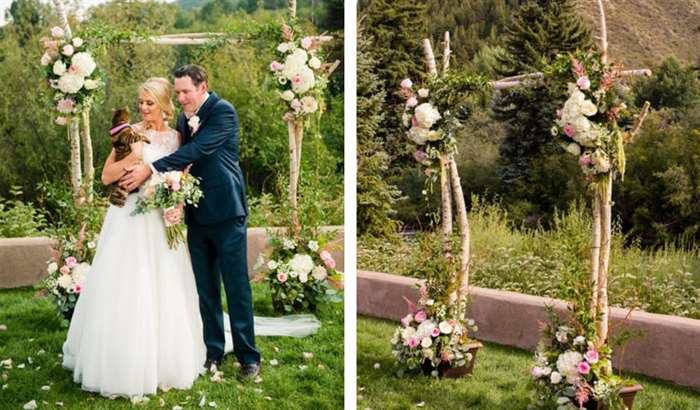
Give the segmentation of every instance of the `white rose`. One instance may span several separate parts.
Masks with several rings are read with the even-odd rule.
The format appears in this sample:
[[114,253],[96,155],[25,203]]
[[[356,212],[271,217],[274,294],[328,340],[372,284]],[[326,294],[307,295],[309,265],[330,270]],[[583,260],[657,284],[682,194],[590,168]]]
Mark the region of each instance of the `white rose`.
[[321,62],[317,57],[313,57],[309,60],[308,65],[313,69],[319,69],[321,66]]
[[306,113],[309,114],[317,111],[318,109],[318,103],[314,97],[308,96],[306,96],[301,99],[302,106],[302,110]]
[[580,146],[576,143],[571,143],[567,144],[563,143],[561,144],[563,148],[563,149],[572,154],[573,155],[578,156],[581,154],[581,150]]
[[404,127],[408,127],[410,125],[411,117],[408,113],[404,113],[402,116],[402,123]]
[[301,272],[303,273],[299,273],[299,281],[302,283],[306,283],[308,280],[308,275],[309,274]]
[[408,133],[408,138],[417,144],[421,145],[425,144],[428,139],[429,130],[425,128],[419,127],[412,127]]
[[427,98],[429,94],[429,90],[425,88],[422,88],[418,90],[418,95],[422,98]]
[[311,257],[312,256],[301,254],[296,254],[289,262],[289,266],[291,270],[301,274],[303,273],[306,274],[310,273],[315,266]]
[[57,263],[53,262],[49,264],[47,270],[48,273],[51,274],[57,271],[58,269]]
[[84,77],[90,76],[96,68],[96,64],[90,54],[85,52],[81,52],[73,55],[71,59],[71,63],[76,69],[78,74]]
[[63,75],[66,71],[66,65],[60,60],[58,60],[54,63],[53,68],[53,72],[54,74],[59,76]]
[[319,247],[319,245],[317,241],[312,241],[314,240],[310,241],[309,242],[307,246],[310,250],[314,252],[318,251]]
[[426,348],[428,348],[432,346],[432,338],[430,337],[424,337],[421,341],[421,347]]
[[567,351],[559,356],[556,364],[558,372],[562,375],[568,377],[574,377],[578,375],[578,371],[577,367],[579,363],[583,360],[583,356],[579,353],[575,351]]
[[73,42],[74,47],[76,47],[77,48],[82,46],[83,44],[83,40],[81,38],[77,37],[75,37],[72,42]]
[[401,336],[404,341],[407,341],[416,335],[416,329],[410,326],[405,328],[402,331]]
[[556,372],[552,372],[550,376],[550,380],[552,384],[557,384],[561,382],[562,378],[561,374],[555,371]]
[[48,53],[44,53],[41,58],[41,65],[43,66],[47,66],[51,63],[52,59],[50,55]]
[[61,76],[58,82],[58,87],[63,93],[70,94],[75,94],[83,87],[84,83],[83,77],[78,74],[66,73]]
[[583,336],[578,336],[574,338],[573,343],[575,345],[581,345],[585,344],[585,337]]
[[287,90],[282,93],[281,94],[281,98],[286,101],[290,102],[291,101],[295,98],[295,94],[290,90]]
[[267,266],[269,270],[273,270],[277,269],[278,265],[277,261],[273,260],[269,260],[271,261],[268,261]]
[[71,56],[74,54],[74,50],[75,51],[73,46],[69,44],[68,44],[64,46],[62,50],[62,53],[67,56]]
[[86,79],[84,83],[86,89],[88,90],[92,90],[98,88],[100,83],[98,81],[90,79]]
[[312,272],[312,275],[316,281],[324,281],[327,277],[327,273],[326,269],[322,266],[319,265],[314,268]]
[[597,112],[597,107],[589,100],[585,100],[581,105],[580,107],[583,114],[587,116],[591,116],[596,114]]
[[59,286],[65,289],[67,289],[72,286],[73,282],[71,276],[66,274],[62,274],[58,277],[57,282]]
[[289,51],[290,48],[290,44],[288,43],[280,43],[277,48],[277,51],[283,53]]
[[429,103],[424,103],[417,106],[415,110],[415,116],[419,126],[428,129],[432,127],[435,122],[441,118],[441,116],[437,109],[436,109]]
[[292,87],[293,91],[299,94],[303,94],[315,86],[315,76],[312,70],[307,67],[303,67],[298,73],[300,77],[300,82],[296,84],[292,80]]
[[449,323],[445,321],[442,321],[438,326],[442,334],[448,334],[452,333],[453,329],[452,325]]

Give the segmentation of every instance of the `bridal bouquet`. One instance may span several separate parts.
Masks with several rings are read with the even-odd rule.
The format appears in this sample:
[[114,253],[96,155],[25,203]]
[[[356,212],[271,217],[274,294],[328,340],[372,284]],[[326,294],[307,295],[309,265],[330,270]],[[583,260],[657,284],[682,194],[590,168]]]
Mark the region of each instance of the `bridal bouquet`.
[[57,247],[51,247],[51,259],[47,261],[47,278],[42,282],[49,295],[56,305],[59,312],[64,318],[63,325],[67,325],[71,318],[85,279],[91,268],[90,264],[94,256],[96,247],[96,234],[88,234],[84,226],[76,236],[70,236],[59,239]]
[[291,110],[285,114],[285,119],[290,120],[296,118],[300,118],[324,111],[323,102],[323,94],[327,84],[327,73],[328,65],[323,64],[319,51],[321,44],[318,39],[306,36],[302,37],[297,36],[289,25],[284,25],[282,29],[282,37],[284,41],[277,46],[276,50],[282,62],[275,60],[270,63],[270,69],[278,84],[280,97]]
[[54,122],[59,125],[65,125],[69,116],[80,113],[85,108],[91,104],[96,94],[104,84],[101,73],[96,64],[86,42],[79,37],[67,38],[65,31],[59,27],[52,27],[50,37],[43,37],[41,40],[45,49],[40,61],[42,66],[46,67],[45,73],[49,85],[53,93],[53,98],[59,115]]
[[535,358],[535,363],[530,372],[536,389],[538,407],[576,410],[593,401],[604,404],[609,409],[625,409],[619,393],[623,385],[622,379],[612,373],[612,349],[606,345],[596,344],[594,330],[573,320],[569,323],[563,323],[552,308],[548,306],[549,322],[544,326],[543,337],[538,346]]
[[321,235],[318,239],[305,241],[295,240],[286,236],[273,236],[271,240],[272,252],[265,264],[267,271],[266,280],[269,284],[272,292],[272,299],[275,310],[281,313],[285,313],[308,310],[313,312],[319,304],[328,301],[338,301],[338,296],[335,290],[330,288],[330,281],[342,281],[342,275],[336,268],[336,262],[327,249],[327,235]]
[[163,214],[168,244],[171,249],[175,249],[180,243],[184,243],[186,238],[184,232],[185,228],[183,213],[185,204],[197,206],[203,195],[199,185],[199,180],[189,173],[177,171],[154,174],[146,185],[142,196],[138,200],[132,215],[147,213],[152,210],[160,210]]
[[560,144],[565,151],[577,157],[582,171],[586,179],[594,184],[615,170],[624,176],[625,162],[622,131],[618,123],[627,110],[627,106],[616,91],[616,87],[620,74],[618,69],[602,63],[600,55],[593,53],[579,53],[575,55],[561,56],[552,66],[550,74],[566,80],[568,98],[564,104],[556,113],[555,125],[551,129],[552,135],[560,138]]

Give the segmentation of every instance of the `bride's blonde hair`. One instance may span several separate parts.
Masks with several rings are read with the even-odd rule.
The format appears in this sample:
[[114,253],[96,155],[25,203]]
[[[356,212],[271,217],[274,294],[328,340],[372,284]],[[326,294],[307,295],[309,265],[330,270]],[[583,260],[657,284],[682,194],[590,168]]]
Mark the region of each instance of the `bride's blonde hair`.
[[139,86],[138,90],[152,95],[155,99],[156,103],[163,113],[165,122],[167,122],[174,118],[175,111],[175,107],[172,100],[173,96],[173,86],[167,79],[160,77],[151,77]]

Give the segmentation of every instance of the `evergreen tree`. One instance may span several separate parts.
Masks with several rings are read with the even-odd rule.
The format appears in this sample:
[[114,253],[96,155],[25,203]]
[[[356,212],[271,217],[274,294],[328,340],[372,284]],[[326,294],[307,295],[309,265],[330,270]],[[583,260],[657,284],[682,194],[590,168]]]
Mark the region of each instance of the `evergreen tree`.
[[[515,216],[539,221],[548,219],[556,208],[563,209],[574,194],[570,181],[576,181],[576,171],[573,161],[560,161],[549,158],[562,152],[553,142],[550,131],[556,109],[564,102],[561,90],[550,90],[542,85],[529,84],[525,86],[503,91],[498,97],[494,106],[497,117],[506,123],[506,136],[500,148],[499,176],[502,182],[503,194],[508,202],[516,204],[519,209]],[[581,49],[587,49],[593,46],[590,32],[584,25],[581,18],[575,14],[575,4],[573,0],[530,0],[519,8],[507,29],[503,46],[507,52],[496,55],[498,62],[496,69],[503,75],[507,76],[543,70],[558,54]]]
[[387,183],[386,176],[390,161],[389,157],[385,151],[381,140],[377,135],[384,117],[384,105],[386,93],[383,89],[383,83],[375,72],[376,60],[369,50],[370,41],[363,34],[361,29],[358,35],[357,77],[357,135],[358,141],[357,158],[358,162],[357,189],[357,220],[358,230],[361,235],[368,235],[384,237],[392,235],[396,230],[398,223],[390,218],[395,212],[393,207],[400,195],[397,188]]

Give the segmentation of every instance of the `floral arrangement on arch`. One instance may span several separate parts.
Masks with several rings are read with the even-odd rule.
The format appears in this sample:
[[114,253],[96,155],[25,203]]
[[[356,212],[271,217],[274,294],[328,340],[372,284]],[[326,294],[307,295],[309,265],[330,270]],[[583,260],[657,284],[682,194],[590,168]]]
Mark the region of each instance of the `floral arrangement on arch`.
[[104,85],[101,72],[95,62],[86,41],[79,37],[68,38],[65,31],[59,27],[52,27],[50,37],[42,37],[42,41],[45,51],[41,58],[41,65],[47,68],[45,72],[48,84],[53,93],[53,98],[58,115],[54,122],[59,125],[66,125],[69,117],[80,113],[92,104],[97,94]]
[[325,302],[335,302],[339,301],[337,293],[331,286],[331,282],[342,282],[342,274],[336,270],[336,262],[328,249],[330,233],[318,234],[314,239],[295,239],[286,235],[272,235],[270,242],[272,250],[266,261],[261,255],[254,269],[259,269],[263,264],[267,272],[265,278],[271,288],[273,306],[277,312],[286,313],[304,311],[315,311],[318,305]]
[[456,153],[456,133],[464,124],[471,112],[471,105],[475,97],[479,98],[482,92],[488,85],[488,81],[480,76],[461,73],[448,72],[444,76],[432,79],[426,86],[415,86],[412,80],[407,78],[401,81],[398,93],[405,101],[401,119],[406,132],[406,138],[415,145],[414,157],[417,162],[433,170],[439,168],[439,158],[442,154]]
[[392,353],[395,358],[399,376],[403,376],[405,372],[420,369],[425,373],[435,377],[442,376],[443,369],[468,367],[474,359],[476,341],[469,336],[478,331],[475,321],[464,316],[467,305],[467,300],[458,301],[456,292],[458,285],[454,280],[454,272],[460,264],[457,256],[446,258],[440,256],[440,244],[431,236],[427,236],[420,241],[420,252],[425,264],[417,268],[416,275],[428,277],[420,287],[420,297],[416,305],[405,298],[409,307],[409,313],[401,321],[390,341]]
[[321,113],[325,110],[323,96],[328,83],[327,76],[328,65],[323,63],[320,51],[321,43],[319,39],[314,37],[297,35],[292,27],[285,24],[282,28],[282,37],[284,41],[278,44],[276,50],[281,62],[275,60],[270,63],[270,68],[277,82],[279,95],[288,107],[289,111],[285,112],[284,119],[288,121],[305,118],[317,113]]
[[612,372],[612,349],[607,345],[597,343],[594,326],[585,326],[586,322],[593,323],[591,318],[585,321],[572,319],[567,323],[562,322],[552,307],[548,305],[547,310],[549,321],[544,326],[542,339],[538,345],[535,357],[535,363],[530,371],[536,391],[536,403],[538,407],[568,410],[583,408],[584,404],[594,401],[605,405],[609,409],[626,409],[619,394],[624,381]]
[[84,225],[77,235],[61,236],[56,247],[50,247],[51,259],[47,261],[47,270],[48,276],[44,279],[43,284],[57,308],[58,312],[64,319],[62,323],[66,327],[72,316],[73,311],[81,292],[82,287],[91,267],[91,263],[95,253],[97,237],[97,233],[88,233]]
[[560,139],[560,144],[564,150],[578,158],[578,162],[586,179],[594,184],[602,181],[607,175],[617,173],[624,176],[625,168],[625,159],[621,121],[629,112],[617,89],[620,77],[620,69],[603,63],[599,53],[591,52],[587,53],[579,52],[571,55],[562,55],[553,63],[549,74],[557,77],[567,84],[567,92],[568,98],[564,104],[556,113],[555,125],[551,129],[552,135]]

